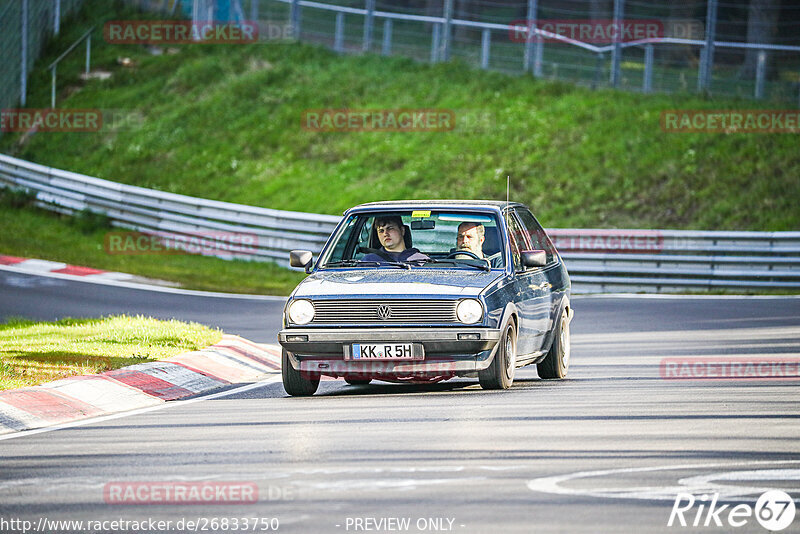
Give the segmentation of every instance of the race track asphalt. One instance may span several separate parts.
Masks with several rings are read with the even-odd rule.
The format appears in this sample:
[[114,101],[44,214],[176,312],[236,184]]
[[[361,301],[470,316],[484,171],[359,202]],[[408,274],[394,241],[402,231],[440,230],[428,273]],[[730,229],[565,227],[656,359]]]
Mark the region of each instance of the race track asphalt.
[[[741,528],[727,525],[731,504],[752,504],[765,489],[781,489],[800,498],[800,378],[779,375],[788,368],[767,365],[767,376],[734,379],[676,379],[667,366],[683,358],[691,363],[800,361],[800,298],[703,298],[575,297],[570,377],[562,381],[541,381],[532,367],[519,370],[513,389],[483,392],[475,380],[461,379],[428,386],[385,384],[349,386],[342,381],[324,381],[313,398],[287,398],[277,376],[248,389],[193,402],[169,404],[163,409],[0,441],[0,532],[16,532],[1,521],[26,520],[55,532],[88,532],[89,523],[58,529],[50,521],[172,521],[146,532],[184,532],[176,522],[207,518],[206,531],[244,532],[244,518],[278,518],[280,533],[387,532],[540,533],[765,532],[753,516]],[[274,343],[282,302],[167,294],[0,272],[0,314],[46,319],[125,312],[195,320],[261,342]],[[129,482],[152,484],[206,482],[258,489],[257,503],[190,504],[109,502],[109,491]],[[704,496],[719,494],[717,507],[730,505],[718,516],[725,526],[692,527],[666,526],[678,492],[694,495],[699,502],[683,516],[690,525]],[[799,516],[784,532],[800,532]]]

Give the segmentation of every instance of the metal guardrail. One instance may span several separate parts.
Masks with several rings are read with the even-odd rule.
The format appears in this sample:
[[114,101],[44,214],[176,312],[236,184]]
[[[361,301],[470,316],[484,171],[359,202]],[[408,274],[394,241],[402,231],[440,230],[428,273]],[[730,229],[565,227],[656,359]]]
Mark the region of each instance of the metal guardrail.
[[[726,288],[751,289],[800,289],[800,232],[733,232],[709,231],[572,229],[547,230],[567,265],[576,292],[661,292]],[[288,251],[299,248],[318,252],[341,217],[277,210],[203,199],[127,185],[48,167],[0,154],[0,187],[22,188],[36,194],[38,206],[68,215],[86,209],[106,214],[114,226],[160,235],[183,236],[189,241],[197,236],[224,244],[230,234],[254,236],[247,253],[227,252],[223,245],[215,256],[287,263]]]

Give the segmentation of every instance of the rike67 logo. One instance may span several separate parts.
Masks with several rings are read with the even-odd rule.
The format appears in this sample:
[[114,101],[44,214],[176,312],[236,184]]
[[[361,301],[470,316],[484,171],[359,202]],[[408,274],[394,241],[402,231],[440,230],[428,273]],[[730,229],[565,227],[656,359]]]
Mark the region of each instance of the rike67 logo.
[[741,527],[747,525],[753,517],[765,529],[775,532],[784,530],[791,525],[794,520],[796,512],[795,503],[789,494],[780,490],[770,490],[765,492],[759,497],[754,506],[744,503],[733,506],[729,504],[718,505],[719,494],[703,495],[698,498],[691,494],[681,492],[677,495],[666,526],[695,527]]

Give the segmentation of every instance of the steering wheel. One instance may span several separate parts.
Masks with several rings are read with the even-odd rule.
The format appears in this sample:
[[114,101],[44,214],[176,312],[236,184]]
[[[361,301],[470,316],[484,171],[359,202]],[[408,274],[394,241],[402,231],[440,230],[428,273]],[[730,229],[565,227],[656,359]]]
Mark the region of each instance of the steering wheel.
[[446,257],[449,259],[454,258],[459,255],[467,255],[477,260],[483,260],[485,259],[478,256],[478,255],[471,251],[467,250],[459,250],[452,252]]

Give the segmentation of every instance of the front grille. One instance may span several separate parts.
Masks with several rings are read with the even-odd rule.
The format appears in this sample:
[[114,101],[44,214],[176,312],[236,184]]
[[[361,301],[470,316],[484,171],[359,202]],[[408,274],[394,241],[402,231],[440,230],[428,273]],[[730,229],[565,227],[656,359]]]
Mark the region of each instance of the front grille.
[[423,323],[427,324],[440,323],[458,323],[456,312],[457,301],[451,300],[405,299],[371,299],[367,300],[355,299],[346,300],[336,300],[314,301],[314,305],[316,313],[312,324],[380,324]]

